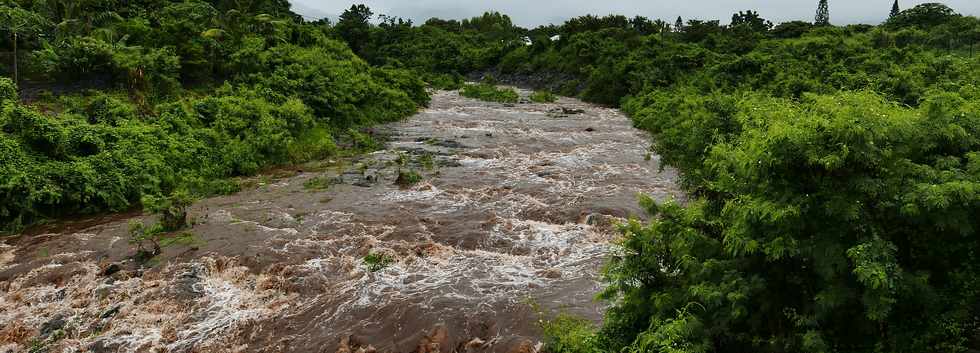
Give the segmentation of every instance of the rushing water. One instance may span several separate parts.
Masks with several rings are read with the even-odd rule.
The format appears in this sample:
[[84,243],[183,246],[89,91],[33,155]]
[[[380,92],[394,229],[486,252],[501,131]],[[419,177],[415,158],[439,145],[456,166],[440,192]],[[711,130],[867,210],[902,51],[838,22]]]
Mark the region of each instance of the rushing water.
[[[42,347],[53,352],[133,352],[156,351],[191,352],[426,352],[475,351],[534,352],[540,348],[539,313],[569,312],[599,321],[602,307],[592,299],[599,289],[598,272],[617,235],[612,223],[629,216],[642,217],[635,195],[647,194],[661,200],[678,196],[672,170],[660,171],[657,155],[648,155],[648,141],[620,112],[564,98],[557,103],[504,105],[461,98],[454,92],[437,92],[430,108],[410,119],[380,128],[389,138],[385,149],[355,160],[256,181],[258,186],[234,195],[203,200],[190,209],[195,225],[163,254],[142,267],[127,259],[134,253],[127,237],[128,221],[141,215],[119,215],[51,227],[52,231],[9,239],[0,246],[0,353]],[[423,181],[408,187],[395,186],[398,170],[421,172]],[[393,262],[373,271],[363,259],[367,254],[383,254]]]

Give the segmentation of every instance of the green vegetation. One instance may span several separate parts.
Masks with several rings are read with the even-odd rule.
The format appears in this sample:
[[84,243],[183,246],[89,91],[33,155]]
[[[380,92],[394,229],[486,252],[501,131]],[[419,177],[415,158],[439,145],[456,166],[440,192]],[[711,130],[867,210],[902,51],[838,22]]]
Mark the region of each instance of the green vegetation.
[[[62,7],[51,1],[0,1],[0,45],[13,54],[7,73],[34,82],[86,83],[97,90],[19,96],[14,80],[0,78],[0,224],[10,230],[51,217],[126,209],[140,203],[180,224],[183,198],[236,190],[224,178],[252,174],[270,166],[332,156],[342,148],[333,138],[349,138],[352,150],[377,149],[378,142],[358,128],[405,117],[428,103],[427,87],[460,88],[464,96],[499,102],[518,102],[518,94],[491,81],[463,86],[463,74],[493,71],[503,78],[530,74],[554,78],[547,90],[625,110],[639,128],[649,131],[663,163],[678,169],[688,197],[683,203],[640,200],[653,220],[623,224],[620,246],[604,271],[609,308],[601,327],[564,315],[543,326],[553,352],[967,352],[980,350],[980,240],[980,59],[975,52],[980,36],[980,20],[934,2],[902,10],[895,3],[884,24],[833,26],[829,1],[818,0],[815,22],[793,21],[775,25],[753,10],[734,13],[728,26],[717,20],[666,21],[616,15],[575,17],[564,23],[523,30],[499,12],[461,21],[431,19],[420,25],[387,15],[372,25],[374,14],[365,6],[354,6],[336,23],[303,21],[279,1],[139,1],[105,1]],[[161,225],[134,227],[134,243],[158,253]],[[363,260],[372,272],[394,262],[387,254],[370,253]],[[399,186],[417,183],[422,176],[412,170],[398,172]]]
[[174,231],[182,229],[188,225],[187,210],[192,204],[193,200],[187,192],[179,190],[166,197],[157,197],[150,195],[144,196],[142,202],[146,210],[160,216],[160,223],[164,231]]
[[462,96],[491,102],[508,103],[517,103],[519,100],[519,95],[513,88],[499,88],[494,85],[486,83],[481,83],[477,84],[469,84],[464,86],[460,93]]
[[[686,168],[685,181],[699,197],[686,205],[645,203],[657,220],[645,226],[633,222],[624,228],[624,249],[629,255],[613,259],[607,271],[607,297],[621,300],[609,313],[602,333],[622,345],[679,343],[693,347],[709,347],[713,338],[764,351],[779,351],[782,346],[801,351],[819,351],[833,347],[847,351],[861,351],[860,347],[882,345],[889,351],[954,351],[966,347],[965,333],[976,332],[975,305],[979,286],[975,265],[976,234],[980,176],[977,172],[980,121],[975,100],[955,93],[939,93],[926,97],[918,108],[903,107],[871,92],[844,92],[828,95],[805,94],[801,101],[756,94],[685,96],[659,91],[626,104],[639,125],[652,131],[665,161]],[[665,339],[671,330],[683,330],[689,335]],[[768,337],[766,343],[738,338],[743,337]],[[781,330],[755,322],[781,323]],[[650,322],[659,324],[639,331],[628,327],[648,326]],[[742,330],[722,334],[736,325]]]
[[146,210],[159,216],[159,221],[148,226],[143,221],[133,220],[129,222],[130,243],[136,246],[136,253],[134,257],[138,262],[143,263],[160,254],[163,247],[181,241],[173,239],[169,240],[162,238],[167,233],[178,231],[188,226],[187,209],[194,201],[186,191],[179,190],[166,197],[157,197],[150,195],[144,196],[142,202]]
[[597,343],[597,338],[595,334],[596,329],[592,322],[567,313],[559,313],[555,318],[542,321],[541,325],[542,331],[547,339],[546,343],[549,350],[555,352],[578,353],[587,353],[596,352],[601,350]]
[[18,101],[17,85],[7,78],[0,79],[0,229],[14,231],[44,219],[126,209],[139,205],[144,196],[163,197],[182,189],[199,196],[238,190],[227,178],[254,174],[270,166],[327,157],[339,153],[333,137],[349,134],[362,143],[355,128],[404,118],[429,102],[424,83],[414,73],[396,68],[371,66],[335,38],[335,29],[323,23],[308,23],[289,11],[285,1],[118,1],[114,0],[62,6],[60,2],[0,1],[1,50],[14,49],[11,66],[0,66],[0,71],[60,92],[75,84],[96,90],[70,90],[57,94],[26,93],[27,101]]
[[170,237],[164,238],[159,241],[160,248],[165,248],[176,245],[191,247],[206,244],[205,242],[197,237],[193,233],[185,232]]
[[322,176],[317,176],[305,181],[303,185],[305,189],[310,190],[318,190],[320,191],[328,189],[334,185],[338,183],[335,177]]
[[371,272],[377,272],[389,266],[394,262],[394,258],[387,254],[378,252],[372,252],[365,256],[364,255],[363,261],[367,268]]
[[434,156],[430,153],[425,153],[418,157],[418,162],[425,170],[430,171],[434,170],[436,166]]
[[[795,21],[774,25],[752,10],[734,14],[730,26],[714,21],[680,19],[674,24],[642,18],[583,16],[559,25],[504,32],[510,43],[526,36],[532,44],[512,46],[480,69],[498,69],[502,76],[547,74],[561,78],[548,87],[592,102],[623,107],[638,127],[650,132],[661,161],[680,170],[689,199],[682,204],[641,201],[654,220],[624,224],[620,250],[603,273],[608,287],[600,297],[612,304],[601,327],[595,328],[565,316],[545,327],[553,352],[963,352],[980,349],[980,270],[976,267],[980,216],[980,106],[980,62],[974,50],[980,38],[980,19],[960,15],[942,4],[924,4],[892,14],[884,25],[833,26],[828,1],[818,1],[816,23]],[[463,87],[464,96],[495,97],[491,84]]]
[[398,175],[395,181],[395,184],[402,187],[406,187],[411,186],[420,182],[424,179],[417,171],[413,170],[400,170],[398,171]]
[[531,94],[529,98],[532,102],[537,103],[552,103],[556,101],[557,97],[549,91],[536,91]]

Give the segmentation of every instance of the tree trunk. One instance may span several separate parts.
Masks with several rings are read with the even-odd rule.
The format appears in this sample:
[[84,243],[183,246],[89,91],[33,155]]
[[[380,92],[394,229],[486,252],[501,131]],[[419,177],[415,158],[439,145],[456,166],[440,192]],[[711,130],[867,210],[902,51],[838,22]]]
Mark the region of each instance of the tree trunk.
[[14,38],[13,43],[13,79],[16,87],[19,83],[18,62],[18,49],[17,45],[18,40],[18,36],[16,32],[14,32],[13,37]]

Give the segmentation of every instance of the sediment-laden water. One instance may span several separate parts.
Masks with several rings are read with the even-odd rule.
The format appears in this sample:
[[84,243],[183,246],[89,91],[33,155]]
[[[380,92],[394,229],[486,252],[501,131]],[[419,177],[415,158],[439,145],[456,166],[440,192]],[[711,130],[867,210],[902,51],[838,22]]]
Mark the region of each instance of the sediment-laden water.
[[[437,92],[429,109],[408,120],[377,129],[389,138],[385,149],[352,161],[326,162],[255,179],[255,187],[234,195],[203,200],[190,209],[194,226],[172,238],[162,255],[141,266],[130,260],[135,248],[128,241],[128,221],[145,217],[126,214],[55,225],[0,243],[0,353],[38,350],[54,352],[437,352],[466,351],[533,352],[540,348],[539,313],[565,311],[600,321],[602,307],[592,299],[599,290],[598,273],[617,236],[612,224],[618,219],[643,216],[635,197],[642,192],[661,200],[679,196],[672,170],[660,171],[658,156],[648,154],[649,140],[619,112],[564,98],[554,104],[494,104],[462,98],[454,92]],[[399,171],[421,173],[422,181],[409,186],[396,186]],[[364,260],[369,253],[391,262],[374,266]]]

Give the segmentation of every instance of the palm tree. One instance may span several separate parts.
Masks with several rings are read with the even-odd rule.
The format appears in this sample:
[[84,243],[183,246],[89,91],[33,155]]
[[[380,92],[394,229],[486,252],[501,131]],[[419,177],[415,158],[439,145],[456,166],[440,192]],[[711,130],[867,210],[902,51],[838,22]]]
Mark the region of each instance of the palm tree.
[[46,22],[44,18],[35,13],[18,7],[0,6],[0,29],[11,33],[13,44],[13,79],[16,85],[19,81],[18,58],[18,42],[21,35],[30,35],[40,32],[42,27]]

